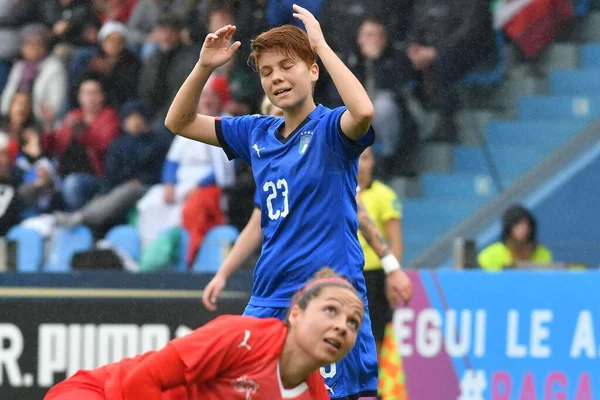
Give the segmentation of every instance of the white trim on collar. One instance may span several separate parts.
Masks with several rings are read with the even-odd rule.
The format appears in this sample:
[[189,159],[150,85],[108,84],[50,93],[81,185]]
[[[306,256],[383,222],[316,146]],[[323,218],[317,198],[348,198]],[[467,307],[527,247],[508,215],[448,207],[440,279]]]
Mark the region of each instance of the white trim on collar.
[[277,367],[277,377],[281,393],[282,399],[293,399],[299,397],[303,393],[308,390],[308,386],[306,382],[303,382],[297,386],[291,389],[285,389],[281,380],[280,370],[280,366],[278,362]]

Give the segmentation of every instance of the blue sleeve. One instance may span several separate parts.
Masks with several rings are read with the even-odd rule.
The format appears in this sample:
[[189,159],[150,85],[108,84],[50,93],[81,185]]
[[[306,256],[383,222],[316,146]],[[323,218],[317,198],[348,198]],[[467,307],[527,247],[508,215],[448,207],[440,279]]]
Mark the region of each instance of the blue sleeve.
[[201,179],[198,184],[198,187],[202,187],[212,185],[216,185],[216,177],[214,172],[210,173]]
[[254,115],[249,115],[238,117],[223,117],[215,119],[215,129],[219,143],[230,161],[237,157],[242,159],[251,165],[250,146],[250,136],[254,127],[260,119],[260,116]]
[[341,128],[341,116],[347,109],[345,106],[336,108],[323,115],[321,122],[325,131],[325,140],[332,151],[341,157],[353,159],[359,156],[365,149],[373,144],[375,137],[375,133],[371,125],[366,134],[360,139],[355,141],[347,137],[343,132]]
[[[297,26],[304,30],[306,29],[301,21],[293,17],[291,12],[293,4],[297,2],[297,0],[271,0],[267,2],[267,6],[265,14],[267,21],[271,27],[287,24],[292,24]],[[298,3],[309,11],[314,15],[318,15],[322,6],[322,0],[304,0]]]
[[165,183],[173,183],[173,184],[177,182],[177,172],[179,165],[179,163],[166,159],[164,165],[163,164],[162,178],[162,182]]

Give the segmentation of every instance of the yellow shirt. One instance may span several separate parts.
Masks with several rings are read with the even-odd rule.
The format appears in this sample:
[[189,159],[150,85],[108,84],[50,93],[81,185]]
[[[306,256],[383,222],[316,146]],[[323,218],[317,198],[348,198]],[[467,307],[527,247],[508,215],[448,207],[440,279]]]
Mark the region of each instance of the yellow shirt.
[[[488,246],[481,251],[478,256],[478,262],[482,269],[489,271],[499,271],[508,266],[513,265],[513,260],[510,251],[503,242],[497,242]],[[553,257],[551,251],[547,248],[541,245],[537,245],[532,255],[531,262],[542,264],[547,264],[552,262]]]
[[[387,221],[394,219],[401,219],[402,215],[401,206],[396,194],[391,188],[378,181],[373,181],[369,188],[361,189],[360,194],[362,202],[368,215],[371,217],[386,240],[390,240],[384,226]],[[358,233],[359,240],[364,252],[365,258],[364,270],[372,270],[381,269],[380,259],[371,247],[367,243],[361,232]]]

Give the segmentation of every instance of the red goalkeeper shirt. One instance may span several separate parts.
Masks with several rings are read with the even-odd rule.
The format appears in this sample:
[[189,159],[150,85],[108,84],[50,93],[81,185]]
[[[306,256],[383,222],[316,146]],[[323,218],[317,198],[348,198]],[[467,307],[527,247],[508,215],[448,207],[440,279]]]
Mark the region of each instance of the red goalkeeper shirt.
[[287,332],[285,325],[278,319],[262,319],[244,316],[222,316],[185,336],[174,340],[159,352],[151,352],[102,367],[92,371],[82,371],[51,389],[45,399],[78,400],[142,400],[217,400],[226,399],[255,400],[262,399],[275,400],[280,399],[317,400],[330,399],[319,371],[309,376],[307,380],[294,389],[284,389],[279,374],[279,359]]

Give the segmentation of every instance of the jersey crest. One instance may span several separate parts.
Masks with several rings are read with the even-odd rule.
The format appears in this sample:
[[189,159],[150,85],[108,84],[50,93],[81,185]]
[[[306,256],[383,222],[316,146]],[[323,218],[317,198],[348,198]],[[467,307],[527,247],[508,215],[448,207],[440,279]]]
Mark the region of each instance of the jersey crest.
[[258,383],[244,375],[238,378],[232,382],[232,385],[235,390],[242,393],[245,393],[246,397],[246,400],[251,400],[253,395],[258,391],[259,387]]
[[313,131],[305,131],[300,134],[300,142],[298,152],[299,150],[299,154],[304,154],[306,151],[308,147],[313,135]]

